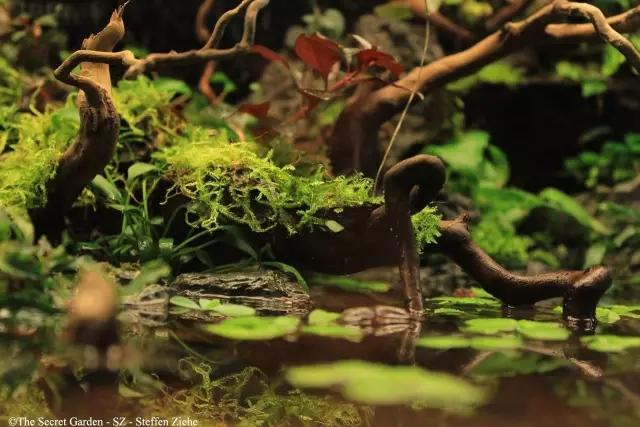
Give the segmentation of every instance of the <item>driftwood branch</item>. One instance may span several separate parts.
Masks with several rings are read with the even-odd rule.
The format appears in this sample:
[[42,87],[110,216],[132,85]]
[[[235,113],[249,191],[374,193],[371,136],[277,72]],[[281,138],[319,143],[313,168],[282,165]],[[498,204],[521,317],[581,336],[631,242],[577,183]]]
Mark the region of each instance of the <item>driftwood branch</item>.
[[441,233],[436,248],[446,254],[482,285],[485,290],[508,305],[514,306],[531,305],[539,301],[556,297],[563,297],[563,315],[569,320],[594,319],[596,306],[601,297],[611,285],[611,278],[607,269],[599,266],[583,271],[566,271],[526,276],[512,273],[502,267],[473,242],[467,223],[467,219],[464,215],[454,220],[441,222],[440,229]]
[[490,31],[494,31],[506,22],[524,10],[533,0],[512,0],[492,14],[484,23],[485,28]]
[[396,0],[404,4],[413,12],[413,15],[426,19],[438,29],[457,38],[464,43],[469,43],[476,39],[474,35],[471,31],[456,23],[444,15],[436,11],[431,11],[428,15],[425,9],[425,0]]
[[[237,7],[224,13],[217,22],[209,38],[202,48],[183,52],[153,53],[139,60],[129,67],[125,74],[125,78],[130,78],[146,72],[152,71],[161,66],[179,66],[199,64],[214,60],[229,59],[249,53],[255,37],[256,23],[259,12],[269,4],[269,0],[243,0]],[[246,9],[243,35],[240,41],[232,47],[221,49],[218,45],[230,20]]]
[[[55,76],[61,81],[80,89],[77,100],[80,116],[80,129],[76,140],[63,154],[59,160],[55,176],[47,184],[47,202],[43,207],[30,211],[37,234],[48,234],[55,239],[62,228],[64,215],[70,208],[82,191],[96,175],[100,173],[111,159],[115,150],[119,131],[120,120],[111,96],[110,64],[131,62],[132,54],[125,52],[115,54],[111,51],[124,35],[124,24],[122,19],[123,5],[113,13],[108,24],[101,32],[86,39],[83,43],[83,50],[76,52],[55,71]],[[78,64],[82,70],[77,76],[71,72]]]
[[[380,127],[403,109],[411,94],[405,87],[427,94],[453,81],[471,74],[491,63],[523,48],[563,43],[592,42],[603,40],[617,48],[636,69],[640,70],[640,53],[620,34],[634,31],[640,28],[640,6],[613,17],[605,18],[597,8],[588,4],[557,0],[522,21],[505,24],[502,28],[465,50],[436,60],[425,66],[413,69],[393,85],[388,85],[372,92],[355,104],[356,111],[348,106],[339,118],[332,134],[328,140],[335,173],[348,173],[358,168],[372,177],[380,160],[377,136]],[[566,17],[577,15],[590,19],[590,24],[571,24],[562,22]],[[344,153],[351,153],[351,157],[344,157]],[[352,121],[351,117],[357,117],[357,122]],[[361,158],[361,151],[366,152]]]

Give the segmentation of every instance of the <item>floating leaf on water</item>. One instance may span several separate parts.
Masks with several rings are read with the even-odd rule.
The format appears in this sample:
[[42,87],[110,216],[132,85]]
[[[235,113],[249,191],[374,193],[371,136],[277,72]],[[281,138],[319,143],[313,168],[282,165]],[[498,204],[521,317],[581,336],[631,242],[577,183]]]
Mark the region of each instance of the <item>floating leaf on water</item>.
[[254,316],[256,313],[255,309],[246,306],[235,304],[218,304],[220,305],[213,306],[210,310],[222,315],[230,317],[245,317]]
[[479,318],[466,321],[462,330],[469,333],[493,335],[502,332],[511,332],[516,330],[518,323],[516,320],[508,318]]
[[315,309],[309,314],[308,319],[308,324],[316,326],[322,326],[334,323],[339,319],[341,313],[334,313],[319,309]]
[[640,337],[609,335],[597,335],[593,336],[581,337],[582,343],[586,345],[590,349],[601,352],[621,352],[631,348],[635,348],[640,347]]
[[551,341],[563,341],[569,338],[570,332],[560,324],[552,322],[545,322],[526,320],[519,320],[517,328],[518,332],[525,337],[536,340]]
[[437,308],[431,312],[435,315],[447,316],[460,317],[467,317],[471,316],[471,314],[459,309],[443,307],[444,308]]
[[327,324],[327,325],[306,326],[302,328],[302,333],[334,338],[341,338],[356,342],[360,342],[364,336],[364,332],[360,328],[353,326],[348,326]]
[[596,307],[596,318],[598,322],[606,324],[611,324],[615,323],[621,319],[621,315],[617,313],[613,310],[608,308],[602,307]]
[[445,349],[464,348],[469,347],[469,339],[459,336],[426,336],[420,338],[416,343],[417,346],[435,349]]
[[522,340],[516,336],[505,336],[487,337],[481,336],[483,337],[474,337],[469,340],[469,346],[475,349],[483,351],[506,350],[515,350],[522,347]]
[[439,305],[448,306],[463,306],[485,308],[494,308],[499,307],[502,305],[499,300],[494,299],[474,297],[459,297],[443,296],[429,299],[428,301],[433,302]]
[[486,377],[509,377],[519,375],[539,374],[549,372],[567,366],[569,362],[562,359],[550,358],[536,354],[529,353],[521,354],[518,352],[497,352],[492,354],[473,367],[470,373],[473,376]]
[[278,317],[242,317],[227,319],[219,323],[204,326],[205,330],[213,334],[221,336],[226,338],[240,340],[268,340],[277,338],[296,332],[300,322],[299,318],[284,316]]
[[482,403],[485,399],[485,391],[449,374],[431,372],[415,366],[389,366],[361,361],[342,361],[329,364],[314,365],[291,368],[286,371],[286,378],[291,384],[297,387],[324,388],[339,388],[344,396],[350,400],[367,404],[384,405],[416,405],[447,410],[453,412],[465,412]]

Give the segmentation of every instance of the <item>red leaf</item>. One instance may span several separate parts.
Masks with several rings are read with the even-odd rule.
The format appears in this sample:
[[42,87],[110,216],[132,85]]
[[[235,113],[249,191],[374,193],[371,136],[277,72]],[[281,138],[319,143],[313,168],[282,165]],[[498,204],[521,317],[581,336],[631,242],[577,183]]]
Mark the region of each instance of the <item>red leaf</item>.
[[316,34],[309,35],[301,34],[296,40],[294,49],[299,58],[310,67],[322,75],[326,82],[334,65],[340,61],[341,57],[341,51],[339,45],[332,41],[321,37]]
[[377,66],[389,70],[394,76],[398,77],[404,72],[404,67],[400,64],[390,55],[380,51],[376,48],[359,51],[356,55],[360,69],[363,70],[373,66]]
[[278,62],[282,63],[286,68],[290,68],[288,61],[281,55],[268,48],[264,46],[259,45],[255,45],[251,47],[251,53],[257,54],[261,56],[265,59],[269,61]]
[[261,122],[265,121],[271,106],[271,103],[268,101],[263,103],[257,104],[244,104],[239,107],[238,110],[240,112],[252,115],[256,118]]

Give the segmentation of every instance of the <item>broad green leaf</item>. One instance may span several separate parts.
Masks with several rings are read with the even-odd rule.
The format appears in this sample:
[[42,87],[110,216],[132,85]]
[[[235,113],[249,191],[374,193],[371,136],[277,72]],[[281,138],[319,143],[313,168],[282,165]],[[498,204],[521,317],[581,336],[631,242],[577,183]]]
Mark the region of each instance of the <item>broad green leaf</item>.
[[479,318],[466,321],[462,329],[464,332],[480,334],[493,335],[502,332],[511,332],[516,330],[518,326],[518,322],[516,320],[507,318]]
[[304,366],[287,369],[285,376],[294,387],[339,389],[348,400],[367,404],[382,405],[417,405],[421,407],[436,408],[451,412],[467,412],[485,401],[486,394],[483,390],[449,374],[432,372],[413,366],[388,366],[361,361],[353,360],[317,365]]
[[270,340],[291,334],[297,331],[300,322],[299,318],[284,316],[278,317],[245,317],[231,318],[215,324],[206,325],[204,329],[210,333],[231,339],[240,340]]
[[329,324],[327,325],[311,325],[302,327],[301,331],[306,334],[310,334],[315,335],[332,338],[340,338],[355,342],[360,342],[364,336],[364,332],[360,328],[353,326],[346,326],[334,324]]
[[139,162],[136,162],[128,168],[127,177],[127,181],[131,181],[137,177],[141,176],[157,169],[157,167],[151,164]]
[[256,313],[255,309],[246,306],[235,304],[220,304],[218,305],[212,306],[209,310],[225,316],[232,317],[247,317],[254,316]]
[[329,220],[325,221],[325,226],[331,231],[335,233],[338,233],[344,230],[344,227],[339,223],[333,220]]
[[315,326],[323,326],[335,323],[340,317],[340,313],[334,313],[319,309],[315,309],[309,314],[308,319],[308,324]]
[[101,175],[97,175],[92,182],[93,187],[98,190],[110,200],[118,200],[122,199],[122,195],[118,188]]
[[420,347],[423,347],[435,349],[447,349],[464,348],[469,347],[469,339],[459,336],[425,336],[417,340],[416,345]]
[[186,297],[182,296],[174,296],[169,299],[170,304],[175,305],[175,306],[192,310],[202,310],[199,304],[194,301]]
[[153,260],[144,264],[136,277],[127,285],[121,288],[125,295],[130,295],[141,291],[145,286],[157,283],[160,279],[168,277],[171,273],[171,269],[163,260]]
[[566,213],[574,218],[580,223],[587,227],[592,229],[597,232],[603,234],[609,234],[610,232],[605,226],[594,218],[577,202],[571,197],[557,189],[553,188],[547,188],[540,193],[540,196],[549,206]]
[[601,352],[621,352],[633,348],[640,348],[640,337],[607,335],[595,335],[593,336],[587,336],[581,338],[582,343],[586,345],[590,349]]
[[470,374],[475,377],[492,378],[509,377],[521,375],[539,374],[549,372],[569,365],[566,360],[554,358],[549,358],[536,354],[527,353],[521,354],[517,352],[497,352],[492,354],[473,367]]
[[545,322],[526,320],[519,320],[517,328],[518,332],[525,337],[530,339],[546,341],[563,341],[569,338],[570,332],[560,324],[551,322]]
[[357,292],[364,292],[385,293],[390,290],[390,285],[385,282],[369,281],[361,280],[345,276],[324,275],[314,274],[311,279],[313,284],[320,285],[337,287],[348,291]]
[[279,270],[289,274],[293,275],[298,283],[304,290],[308,292],[309,288],[307,282],[300,272],[294,267],[288,264],[280,262],[271,261],[269,262],[262,262],[261,265],[273,267]]
[[200,298],[198,302],[200,308],[207,311],[212,310],[217,307],[220,306],[221,303],[219,299],[210,299]]
[[519,337],[513,336],[482,336],[478,337],[474,337],[469,340],[469,346],[477,350],[484,351],[511,350],[515,350],[522,347],[522,341]]

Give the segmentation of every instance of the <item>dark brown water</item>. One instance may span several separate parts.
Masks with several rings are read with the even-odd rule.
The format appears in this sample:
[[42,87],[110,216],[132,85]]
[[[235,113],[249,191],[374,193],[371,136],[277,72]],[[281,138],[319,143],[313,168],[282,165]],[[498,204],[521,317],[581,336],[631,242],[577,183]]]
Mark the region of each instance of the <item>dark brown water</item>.
[[[430,304],[431,314],[420,328],[383,336],[368,335],[360,342],[306,335],[293,335],[268,341],[233,341],[203,332],[192,322],[176,320],[163,327],[124,326],[122,353],[112,351],[106,362],[85,349],[70,348],[59,345],[55,329],[41,328],[41,332],[21,331],[25,336],[18,337],[15,330],[2,336],[2,389],[5,401],[0,404],[0,425],[10,425],[11,417],[23,416],[36,421],[39,413],[47,420],[89,420],[102,425],[158,425],[174,416],[184,425],[362,425],[386,427],[413,426],[535,427],[544,426],[638,426],[640,420],[640,348],[606,352],[590,350],[581,343],[579,333],[561,341],[524,340],[523,348],[517,350],[433,349],[416,346],[418,336],[457,334],[461,319],[433,313],[434,304]],[[353,359],[374,362],[391,366],[414,365],[432,371],[448,373],[479,387],[486,393],[486,402],[464,414],[421,408],[414,405],[372,405],[344,400],[339,389],[307,389],[297,392],[287,383],[284,373],[291,367]],[[554,302],[534,309],[514,312],[490,309],[486,317],[508,317],[558,321],[560,316],[552,310]],[[640,335],[640,319],[623,317],[611,324],[600,324],[595,334]],[[329,293],[319,300],[325,307],[345,304],[344,299]],[[341,408],[350,415],[346,418],[332,418],[330,408]],[[201,387],[204,379],[221,383],[214,387]],[[204,375],[194,372],[193,366],[207,367]],[[18,390],[8,401],[9,389]],[[260,406],[252,412],[245,409]]]

